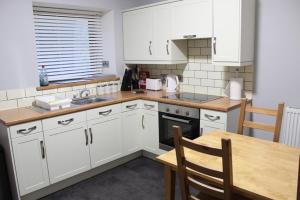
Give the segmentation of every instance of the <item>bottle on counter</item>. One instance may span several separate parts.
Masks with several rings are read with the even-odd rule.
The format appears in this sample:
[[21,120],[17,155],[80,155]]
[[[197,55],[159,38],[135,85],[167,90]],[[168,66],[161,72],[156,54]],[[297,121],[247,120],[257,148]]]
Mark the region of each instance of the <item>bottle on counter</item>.
[[42,65],[42,69],[41,69],[39,77],[40,79],[40,86],[47,86],[49,85],[48,76],[44,65]]

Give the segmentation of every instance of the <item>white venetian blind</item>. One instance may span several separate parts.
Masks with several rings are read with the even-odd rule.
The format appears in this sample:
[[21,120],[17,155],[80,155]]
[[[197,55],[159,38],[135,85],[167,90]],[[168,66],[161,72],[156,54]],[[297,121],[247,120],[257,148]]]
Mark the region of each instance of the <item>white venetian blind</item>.
[[76,81],[80,79],[88,79],[100,75],[102,72],[103,50],[103,44],[101,20],[101,12],[67,9],[42,7],[34,6],[33,9],[34,13],[35,35],[39,70],[41,70],[41,66],[45,66],[48,76],[50,82],[69,82]]

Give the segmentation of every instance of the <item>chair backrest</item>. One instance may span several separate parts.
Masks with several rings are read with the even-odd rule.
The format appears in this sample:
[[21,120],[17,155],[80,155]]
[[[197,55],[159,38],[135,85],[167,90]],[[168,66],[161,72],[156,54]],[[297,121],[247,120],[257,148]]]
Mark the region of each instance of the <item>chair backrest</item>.
[[[182,197],[182,200],[191,200],[189,199],[197,200],[198,198],[190,193],[189,186],[193,187],[194,189],[198,190],[206,195],[220,199],[228,200],[232,199],[232,187],[233,183],[232,166],[231,140],[227,139],[222,139],[222,149],[213,148],[205,145],[197,144],[190,140],[182,137],[182,132],[181,127],[173,126],[174,130],[174,140],[175,144],[177,161],[179,178],[180,178],[180,185]],[[207,168],[196,164],[191,160],[185,156],[185,152],[184,148],[186,148],[212,156],[219,157],[222,159],[222,171]],[[192,175],[186,169],[190,169],[197,172],[198,176]]]
[[[250,104],[247,103],[247,100],[242,100],[238,128],[238,134],[243,134],[243,131],[244,127],[248,128],[264,130],[265,131],[272,132],[273,134],[273,141],[275,142],[279,142],[281,127],[284,108],[284,103],[279,103],[278,106],[277,110],[275,109],[262,108],[254,107]],[[276,117],[276,120],[275,125],[268,124],[256,122],[245,120],[245,117],[246,113],[253,113],[271,116]]]

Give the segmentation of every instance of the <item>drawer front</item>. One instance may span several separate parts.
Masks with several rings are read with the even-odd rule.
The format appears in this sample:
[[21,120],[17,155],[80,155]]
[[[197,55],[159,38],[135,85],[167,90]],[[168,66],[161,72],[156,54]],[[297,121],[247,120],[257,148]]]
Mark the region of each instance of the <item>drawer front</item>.
[[221,123],[226,124],[227,118],[227,113],[223,112],[209,110],[201,109],[201,120],[204,120],[217,123]]
[[87,113],[87,120],[97,119],[116,114],[121,113],[121,104],[116,104],[114,105],[113,105],[102,107],[96,109],[88,110]]
[[133,100],[135,101],[131,101],[122,103],[122,112],[125,112],[138,109],[140,108],[140,102],[142,101],[138,100]]
[[35,134],[43,131],[41,121],[35,121],[33,122],[21,124],[14,126],[10,127],[11,137],[12,138],[16,138],[32,134]]
[[216,130],[222,130],[226,131],[226,127],[225,124],[219,123],[209,122],[211,121],[200,120],[200,129],[201,135],[204,135]]
[[145,101],[141,101],[141,108],[147,110],[158,111],[158,103],[153,101],[149,101],[143,100]]
[[43,120],[42,121],[43,126],[44,130],[49,130],[64,127],[86,121],[86,112],[84,111],[85,112],[81,112],[69,114],[52,118],[47,119]]

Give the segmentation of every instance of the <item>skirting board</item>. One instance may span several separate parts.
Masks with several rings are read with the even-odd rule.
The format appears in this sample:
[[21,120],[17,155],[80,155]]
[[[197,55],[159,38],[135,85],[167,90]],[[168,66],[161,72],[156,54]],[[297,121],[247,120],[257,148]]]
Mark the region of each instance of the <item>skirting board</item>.
[[[92,169],[84,173],[75,176],[55,184],[51,185],[47,187],[37,191],[21,197],[22,200],[35,200],[43,197],[58,191],[75,184],[92,177],[111,169],[128,162],[132,160],[140,157],[144,155],[143,151],[139,151],[134,153],[116,160],[109,163],[103,165],[94,169]],[[154,153],[153,155],[153,159],[155,157]],[[149,156],[144,156],[147,157]]]

